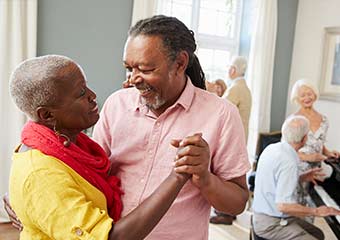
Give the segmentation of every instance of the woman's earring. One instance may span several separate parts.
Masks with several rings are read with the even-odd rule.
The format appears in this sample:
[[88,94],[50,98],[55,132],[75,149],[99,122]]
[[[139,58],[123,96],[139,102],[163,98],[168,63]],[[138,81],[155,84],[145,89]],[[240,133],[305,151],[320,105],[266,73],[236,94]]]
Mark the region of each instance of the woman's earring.
[[71,145],[71,141],[69,137],[66,135],[61,133],[57,130],[56,129],[56,123],[53,128],[53,129],[55,133],[58,137],[59,140],[61,136],[62,137],[66,139],[65,140],[63,143],[63,144],[65,147],[69,147]]

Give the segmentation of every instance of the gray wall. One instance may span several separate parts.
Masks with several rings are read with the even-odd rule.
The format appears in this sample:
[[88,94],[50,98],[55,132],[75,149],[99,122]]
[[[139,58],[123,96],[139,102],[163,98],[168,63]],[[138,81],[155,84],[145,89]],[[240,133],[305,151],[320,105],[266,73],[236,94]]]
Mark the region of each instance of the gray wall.
[[101,107],[107,97],[114,91],[120,88],[121,84],[125,77],[125,71],[122,64],[122,56],[124,44],[131,21],[132,8],[133,0],[38,0],[38,46],[37,55],[54,54],[60,54],[68,56],[72,58],[82,66],[87,76],[89,85],[97,94],[98,101]]
[[271,124],[270,128],[272,132],[273,131],[280,130],[285,118],[287,98],[289,84],[291,63],[292,57],[294,38],[297,14],[298,0],[278,0],[278,28],[276,44],[274,68],[272,92],[271,111]]

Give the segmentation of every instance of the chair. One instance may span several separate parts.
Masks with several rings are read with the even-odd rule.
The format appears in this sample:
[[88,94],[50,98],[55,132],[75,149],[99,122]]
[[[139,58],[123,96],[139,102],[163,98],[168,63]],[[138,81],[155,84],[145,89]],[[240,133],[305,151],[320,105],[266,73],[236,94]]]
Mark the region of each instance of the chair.
[[280,131],[273,131],[275,132],[263,133],[259,133],[257,144],[255,159],[253,166],[253,170],[251,173],[248,178],[249,189],[252,193],[254,191],[255,185],[255,179],[257,166],[260,156],[265,148],[269,145],[273,143],[276,143],[280,141],[282,135]]

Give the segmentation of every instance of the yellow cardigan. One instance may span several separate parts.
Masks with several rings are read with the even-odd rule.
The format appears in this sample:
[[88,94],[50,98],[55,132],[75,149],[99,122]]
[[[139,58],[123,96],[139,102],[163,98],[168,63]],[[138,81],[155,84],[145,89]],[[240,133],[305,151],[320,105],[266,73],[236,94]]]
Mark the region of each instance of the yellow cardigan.
[[45,155],[37,150],[30,150],[20,153],[16,151],[13,156],[13,160],[10,177],[10,202],[17,215],[23,224],[24,228],[20,235],[20,239],[24,240],[29,239],[96,239],[108,239],[108,234],[111,229],[113,220],[107,214],[106,200],[104,194],[84,179],[72,169],[59,160],[53,157]]

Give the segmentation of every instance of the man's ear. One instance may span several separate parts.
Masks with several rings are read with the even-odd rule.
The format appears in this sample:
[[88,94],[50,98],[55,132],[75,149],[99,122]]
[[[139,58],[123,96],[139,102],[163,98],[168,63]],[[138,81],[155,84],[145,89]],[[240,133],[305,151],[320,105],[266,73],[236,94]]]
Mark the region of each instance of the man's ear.
[[187,51],[182,50],[180,53],[179,52],[176,58],[176,67],[177,67],[176,71],[179,75],[180,74],[184,73],[188,65],[189,60],[189,56],[187,52]]
[[231,69],[231,74],[232,76],[236,76],[237,72],[237,71],[236,67],[232,66]]
[[46,107],[39,107],[36,109],[36,113],[38,122],[44,123],[49,125],[55,121],[54,115],[50,108]]
[[308,137],[307,133],[302,139],[301,142],[302,146],[304,146],[307,141]]

